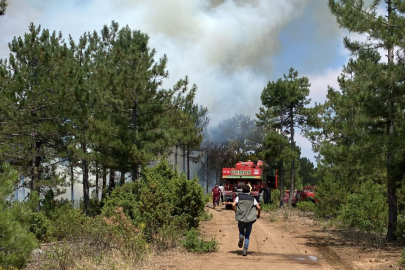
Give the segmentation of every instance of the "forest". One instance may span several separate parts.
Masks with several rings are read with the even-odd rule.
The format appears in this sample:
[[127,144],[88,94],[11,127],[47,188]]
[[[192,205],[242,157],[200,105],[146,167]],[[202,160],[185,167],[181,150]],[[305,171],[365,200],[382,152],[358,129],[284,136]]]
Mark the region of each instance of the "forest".
[[[209,199],[209,188],[220,179],[221,167],[231,166],[240,160],[263,160],[279,172],[279,191],[272,201],[274,207],[291,207],[292,195],[287,204],[282,202],[286,191],[316,185],[315,195],[319,201],[312,209],[317,217],[334,220],[344,226],[379,235],[392,242],[405,240],[405,192],[403,183],[405,170],[404,134],[405,52],[405,2],[397,0],[375,0],[367,5],[361,0],[329,0],[328,4],[340,27],[365,37],[357,40],[346,38],[342,41],[351,56],[338,79],[340,89],[328,88],[327,101],[310,106],[311,81],[292,67],[280,78],[263,85],[260,107],[254,118],[239,113],[211,127],[208,108],[194,101],[198,86],[190,84],[186,74],[170,88],[164,88],[163,83],[169,76],[167,55],[157,59],[155,49],[149,47],[149,35],[120,25],[114,21],[100,29],[85,33],[76,41],[68,33],[52,32],[32,23],[27,33],[10,41],[8,58],[0,60],[0,207],[0,269],[24,269],[32,253],[41,244],[52,243],[45,267],[63,269],[73,268],[74,256],[98,268],[120,262],[133,266],[154,250],[167,250],[181,243],[188,251],[213,252],[219,248],[215,239],[207,240],[200,237],[197,230],[200,222],[211,218],[204,209]],[[80,171],[83,195],[78,206],[60,197],[77,177],[77,167]],[[183,156],[189,168],[191,163],[201,163],[203,175],[184,174],[176,170],[178,164],[169,164],[167,157]],[[317,164],[301,156],[301,150],[296,144],[297,132],[311,141]],[[14,201],[12,196],[22,177],[29,194],[21,201]],[[7,12],[7,1],[0,0],[0,16]],[[377,11],[382,5],[385,12],[382,16]],[[58,171],[63,166],[64,174]]]

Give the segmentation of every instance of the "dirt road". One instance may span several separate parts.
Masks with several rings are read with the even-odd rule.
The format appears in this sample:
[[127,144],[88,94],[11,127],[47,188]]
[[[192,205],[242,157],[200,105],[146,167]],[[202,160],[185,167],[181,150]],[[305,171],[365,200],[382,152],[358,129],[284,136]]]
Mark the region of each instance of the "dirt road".
[[271,223],[269,217],[264,214],[253,226],[248,253],[246,257],[242,256],[242,249],[237,247],[238,237],[237,223],[235,220],[233,211],[220,207],[216,209],[207,208],[209,212],[213,214],[213,219],[202,223],[200,228],[206,239],[216,238],[219,244],[219,252],[199,255],[190,254],[185,252],[176,254],[169,254],[158,259],[152,267],[155,269],[179,269],[177,270],[190,269],[194,270],[201,269],[219,269],[223,270],[232,269],[285,269],[292,270],[297,269],[301,270],[310,269],[347,269],[343,266],[335,265],[333,268],[322,255],[318,253],[316,246],[312,245],[308,245],[308,239],[295,236],[287,232],[277,229],[274,223]]

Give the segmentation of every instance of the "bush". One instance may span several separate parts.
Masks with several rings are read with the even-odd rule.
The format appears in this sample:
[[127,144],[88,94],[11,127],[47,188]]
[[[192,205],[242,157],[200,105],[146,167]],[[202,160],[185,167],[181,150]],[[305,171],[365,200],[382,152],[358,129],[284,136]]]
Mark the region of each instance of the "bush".
[[161,228],[168,227],[178,230],[187,229],[198,226],[200,220],[204,217],[205,213],[204,209],[206,201],[202,187],[198,183],[198,179],[187,180],[184,174],[179,174],[170,167],[167,162],[163,162],[152,168],[145,168],[143,176],[135,182],[128,183],[116,188],[105,200],[101,213],[107,217],[113,216],[117,208],[122,208],[123,213],[139,228],[144,227],[142,231],[148,242],[152,242],[154,237],[156,237]]
[[262,211],[267,212],[274,211],[278,209],[278,205],[274,204],[263,204],[265,205],[261,205],[261,209]]
[[188,251],[200,253],[207,252],[216,252],[218,249],[218,244],[216,240],[214,239],[209,240],[211,241],[205,241],[204,238],[200,238],[198,232],[195,228],[191,228],[186,234],[186,239],[182,242],[183,245]]
[[405,248],[401,249],[401,260],[399,262],[399,264],[404,265],[405,265]]
[[80,209],[75,209],[69,204],[65,204],[61,206],[54,209],[50,214],[50,218],[52,222],[54,229],[52,235],[56,240],[66,240],[76,235],[80,235],[84,225],[86,221],[86,217]]
[[36,202],[29,201],[26,203],[14,202],[10,202],[10,197],[13,191],[14,185],[17,178],[17,173],[6,164],[2,166],[3,171],[0,174],[0,230],[1,234],[0,241],[0,266],[6,269],[21,268],[27,263],[32,251],[37,245],[37,241],[34,235],[29,230],[28,225],[32,213],[30,209],[31,203],[35,204]]
[[401,242],[403,243],[401,244],[405,244],[405,217],[404,213],[402,213],[398,215],[397,228],[396,234]]
[[296,205],[299,210],[307,212],[315,212],[316,208],[316,204],[314,202],[310,201],[301,201],[303,202],[298,202]]
[[271,192],[271,200],[272,204],[274,204],[278,206],[280,201],[279,196],[280,198],[280,190],[278,189],[272,189]]
[[386,224],[388,217],[388,208],[384,194],[385,190],[384,186],[373,182],[374,181],[367,181],[361,185],[358,192],[353,194],[349,194],[347,198],[347,203],[342,206],[341,212],[339,219],[346,225],[368,232],[383,233],[386,229]]
[[53,234],[55,230],[55,228],[52,223],[50,219],[42,212],[38,212],[32,214],[31,218],[30,231],[35,235],[38,240],[42,242],[51,241],[53,238]]

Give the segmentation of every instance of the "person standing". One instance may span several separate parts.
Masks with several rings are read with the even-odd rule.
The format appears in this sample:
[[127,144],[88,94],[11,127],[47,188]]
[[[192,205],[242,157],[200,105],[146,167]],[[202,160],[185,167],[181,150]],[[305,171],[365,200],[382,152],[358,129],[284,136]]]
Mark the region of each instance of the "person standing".
[[[234,210],[235,214],[236,221],[238,221],[239,236],[238,248],[242,248],[243,245],[243,256],[247,256],[247,253],[249,245],[249,241],[250,235],[252,231],[252,225],[260,216],[261,209],[258,203],[255,198],[249,195],[250,189],[248,185],[243,185],[243,193],[239,193],[232,205]],[[257,208],[257,214],[255,213]]]
[[216,205],[220,204],[219,203],[219,200],[221,192],[220,189],[219,189],[217,184],[215,184],[215,186],[213,188],[211,193],[213,198],[213,209],[215,209]]
[[249,188],[249,195],[251,193],[252,187],[250,181],[248,181],[248,184],[247,184]]
[[219,188],[221,192],[220,195],[222,206],[224,203],[223,195],[224,193],[224,188],[221,182]]

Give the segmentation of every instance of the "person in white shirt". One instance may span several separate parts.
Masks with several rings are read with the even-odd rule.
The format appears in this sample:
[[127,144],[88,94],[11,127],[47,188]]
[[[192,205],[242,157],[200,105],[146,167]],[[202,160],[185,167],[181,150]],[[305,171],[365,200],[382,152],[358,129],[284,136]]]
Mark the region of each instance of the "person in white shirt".
[[221,192],[220,194],[220,198],[223,206],[224,202],[223,196],[224,190],[224,188],[221,182],[219,188]]

